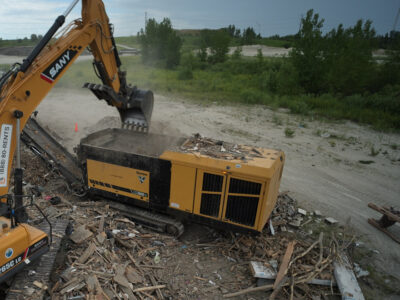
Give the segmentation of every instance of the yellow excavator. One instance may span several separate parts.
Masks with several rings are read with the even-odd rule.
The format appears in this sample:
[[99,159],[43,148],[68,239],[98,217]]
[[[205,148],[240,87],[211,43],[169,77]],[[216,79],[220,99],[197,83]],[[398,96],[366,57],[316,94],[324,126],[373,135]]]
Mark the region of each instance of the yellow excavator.
[[[121,62],[116,47],[113,35],[113,28],[106,13],[102,0],[82,0],[82,18],[74,21],[66,27],[65,31],[56,41],[52,41],[55,34],[63,25],[67,16],[80,0],[74,0],[62,16],[61,14],[31,53],[21,64],[16,63],[0,79],[0,196],[0,276],[0,283],[8,279],[25,266],[48,251],[50,246],[51,235],[24,223],[27,219],[24,210],[24,198],[22,184],[23,171],[20,164],[20,133],[34,110],[76,59],[87,47],[95,58],[93,64],[102,84],[84,84],[100,99],[105,100],[108,104],[117,108],[120,114],[123,126],[141,131],[148,129],[153,107],[153,92],[140,90],[126,83],[126,73],[120,70]],[[16,149],[16,166],[14,170],[14,185],[13,194],[9,193],[12,165]],[[34,205],[32,200],[29,205]]]

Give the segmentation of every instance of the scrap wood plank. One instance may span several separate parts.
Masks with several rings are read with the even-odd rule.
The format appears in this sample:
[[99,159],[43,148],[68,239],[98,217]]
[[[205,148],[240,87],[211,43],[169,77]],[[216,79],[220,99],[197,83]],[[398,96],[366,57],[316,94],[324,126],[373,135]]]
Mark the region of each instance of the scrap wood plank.
[[296,241],[291,241],[288,245],[282,261],[276,278],[273,287],[274,290],[269,299],[271,300],[275,299],[276,296],[285,283],[288,281],[288,277],[286,276],[288,269],[290,260],[293,253],[294,247],[296,243]]
[[296,241],[291,241],[288,245],[285,253],[280,267],[274,284],[274,289],[276,289],[284,277],[286,275],[288,266],[293,252]]
[[92,241],[89,246],[78,259],[77,262],[81,264],[84,264],[88,259],[88,258],[92,256],[96,249],[96,246]]
[[140,292],[151,291],[157,289],[162,289],[166,287],[166,285],[155,285],[157,286],[153,286],[138,288],[133,290],[133,292]]
[[258,287],[250,288],[240,291],[228,294],[223,295],[223,298],[230,298],[246,294],[259,291],[265,291],[272,290],[274,285],[272,284],[268,285],[266,285]]
[[393,221],[399,222],[400,224],[400,216],[398,216],[390,211],[390,210],[378,206],[373,203],[369,203],[368,206],[369,207],[381,213],[382,214],[386,215],[387,217]]
[[340,253],[340,260],[336,259],[333,263],[334,269],[334,273],[338,287],[342,295],[342,299],[351,300],[363,300],[365,299],[362,292],[355,275],[353,271],[350,263],[347,257],[344,253]]
[[[164,300],[164,297],[161,291],[161,289],[156,289],[156,291],[158,299],[162,300],[163,298]],[[155,287],[157,284],[157,283],[153,275],[149,274],[148,276],[149,276],[151,282]]]
[[374,219],[370,218],[369,220],[368,218],[368,223],[369,223],[386,234],[396,242],[400,244],[400,238],[397,237],[392,233],[385,228],[381,227],[378,222]]

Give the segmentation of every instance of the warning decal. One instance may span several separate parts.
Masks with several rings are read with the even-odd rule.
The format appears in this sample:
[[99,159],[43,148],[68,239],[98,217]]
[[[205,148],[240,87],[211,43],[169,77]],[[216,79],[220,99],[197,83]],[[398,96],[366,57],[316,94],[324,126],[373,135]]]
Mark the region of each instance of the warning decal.
[[0,187],[7,187],[8,166],[9,160],[10,149],[12,138],[12,130],[13,126],[8,124],[3,124],[1,128],[0,143]]

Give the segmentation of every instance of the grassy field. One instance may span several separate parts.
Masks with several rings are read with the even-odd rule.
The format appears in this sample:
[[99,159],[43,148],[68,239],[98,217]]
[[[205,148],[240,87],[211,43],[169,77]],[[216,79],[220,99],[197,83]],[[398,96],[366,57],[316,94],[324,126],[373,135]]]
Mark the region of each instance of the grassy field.
[[278,47],[287,48],[291,47],[291,43],[289,41],[277,39],[266,38],[262,38],[259,44],[272,47]]
[[129,47],[136,48],[140,48],[140,44],[136,36],[126,36],[124,37],[115,37],[116,44],[121,44]]
[[[293,113],[307,116],[313,119],[318,118],[324,118],[334,120],[348,120],[371,125],[376,129],[388,131],[389,130],[400,131],[400,114],[398,113],[397,98],[389,92],[383,95],[378,94],[366,96],[356,95],[340,98],[330,94],[315,96],[310,95],[282,96],[266,91],[263,87],[263,77],[252,73],[238,74],[232,71],[232,67],[221,66],[205,70],[197,70],[193,72],[194,78],[189,80],[178,80],[179,70],[167,70],[142,64],[140,57],[122,57],[123,66],[128,72],[128,81],[142,88],[151,89],[156,93],[171,94],[198,101],[216,102],[221,104],[232,103],[239,103],[251,105],[256,104],[266,105],[273,109],[282,108],[287,108]],[[59,87],[78,88],[82,86],[84,82],[99,82],[98,78],[94,75],[90,60],[74,64],[58,84]]]
[[20,39],[16,40],[0,40],[0,48],[11,47],[30,46],[34,46],[39,42],[37,41],[32,41],[29,39]]

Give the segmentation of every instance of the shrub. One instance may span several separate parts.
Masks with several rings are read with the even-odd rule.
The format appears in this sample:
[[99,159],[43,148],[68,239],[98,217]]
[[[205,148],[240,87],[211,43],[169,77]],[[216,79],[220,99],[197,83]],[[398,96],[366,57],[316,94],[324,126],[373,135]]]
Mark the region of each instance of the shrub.
[[275,91],[282,95],[291,95],[298,94],[302,92],[302,90],[299,84],[299,76],[298,72],[290,62],[291,61],[286,61],[286,63],[282,64],[279,70],[276,74],[276,86]]
[[263,97],[261,93],[259,91],[252,89],[246,89],[242,91],[240,95],[241,102],[244,102],[250,104],[254,104],[259,103],[261,102]]
[[196,59],[193,54],[192,52],[187,52],[182,56],[181,63],[178,74],[178,79],[183,80],[188,80],[193,79],[193,71],[196,67],[197,63],[196,64]]
[[232,60],[240,60],[242,57],[242,47],[238,46],[234,51],[231,57]]

